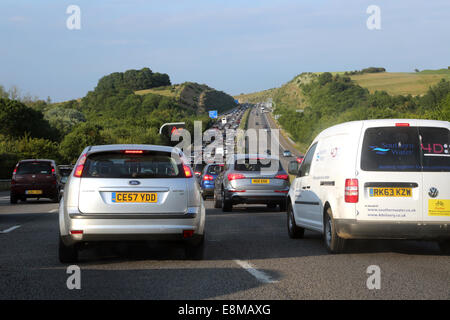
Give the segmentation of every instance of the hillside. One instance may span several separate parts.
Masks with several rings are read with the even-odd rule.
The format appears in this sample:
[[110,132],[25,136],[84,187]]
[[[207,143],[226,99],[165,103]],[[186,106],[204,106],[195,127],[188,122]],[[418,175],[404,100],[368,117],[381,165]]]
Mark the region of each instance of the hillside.
[[[424,70],[420,72],[413,73],[395,72],[368,73],[355,75],[350,75],[350,78],[354,83],[366,88],[372,93],[376,91],[385,91],[392,95],[406,95],[419,96],[425,94],[430,86],[436,85],[441,79],[445,79],[450,80],[450,69],[440,69],[438,70]],[[304,73],[299,75],[279,88],[275,88],[253,93],[237,95],[235,98],[242,102],[247,101],[255,103],[260,102],[264,102],[271,98],[276,102],[292,107],[294,109],[303,109],[306,103],[305,98],[300,89],[299,84],[304,83],[311,80],[314,75],[319,75],[322,73]],[[333,75],[344,75],[344,72],[332,72]]]
[[186,82],[181,84],[135,91],[135,94],[141,95],[150,94],[148,93],[169,97],[175,99],[181,106],[198,114],[200,113],[204,113],[210,110],[218,110],[219,113],[232,108],[236,106],[235,102],[233,97],[221,91],[218,91],[206,85],[192,82]]

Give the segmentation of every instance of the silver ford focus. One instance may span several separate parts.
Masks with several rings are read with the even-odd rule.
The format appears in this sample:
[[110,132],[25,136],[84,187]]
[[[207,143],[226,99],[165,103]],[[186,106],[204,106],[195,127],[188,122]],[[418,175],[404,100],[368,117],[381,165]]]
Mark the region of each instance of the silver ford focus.
[[60,202],[59,213],[60,238],[59,245],[59,258],[61,262],[75,262],[78,258],[78,252],[84,243],[108,241],[161,240],[172,240],[184,242],[187,259],[201,259],[203,255],[205,215],[205,209],[199,187],[186,158],[179,149],[165,146],[143,145],[104,145],[85,147],[65,185],[64,196]]

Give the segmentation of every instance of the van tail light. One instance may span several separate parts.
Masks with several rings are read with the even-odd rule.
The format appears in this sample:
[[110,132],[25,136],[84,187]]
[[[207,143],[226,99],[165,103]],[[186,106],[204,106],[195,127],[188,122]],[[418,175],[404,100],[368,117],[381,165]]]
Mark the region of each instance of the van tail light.
[[207,174],[207,176],[206,174],[203,178],[204,181],[212,181],[214,179],[213,176]]
[[86,159],[87,155],[85,154],[83,154],[80,159],[75,169],[74,173],[74,177],[81,177],[83,172],[85,161],[86,163]]
[[345,202],[350,203],[357,203],[359,199],[358,179],[346,179],[345,182]]
[[190,178],[194,175],[193,174],[190,167],[188,166],[189,165],[183,164],[183,170],[186,178]]
[[289,178],[290,177],[286,174],[278,174],[280,175],[276,175],[275,178],[277,179],[288,180]]
[[228,174],[228,180],[230,181],[240,179],[245,179],[246,177],[242,174],[241,174],[232,173]]

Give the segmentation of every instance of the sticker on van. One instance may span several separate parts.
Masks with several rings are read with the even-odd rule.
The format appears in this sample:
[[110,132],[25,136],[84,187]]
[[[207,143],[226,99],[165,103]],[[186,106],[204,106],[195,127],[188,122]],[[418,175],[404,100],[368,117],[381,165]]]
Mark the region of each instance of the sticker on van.
[[431,216],[450,216],[450,200],[436,199],[429,199],[428,202],[428,215]]

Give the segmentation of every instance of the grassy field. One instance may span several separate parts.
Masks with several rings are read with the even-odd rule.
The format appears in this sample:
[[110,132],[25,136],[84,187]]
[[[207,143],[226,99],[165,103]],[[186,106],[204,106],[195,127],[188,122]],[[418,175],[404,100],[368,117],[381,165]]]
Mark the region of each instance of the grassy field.
[[437,83],[443,78],[450,80],[450,70],[446,69],[442,69],[440,70],[427,70],[416,73],[394,73],[388,72],[357,75],[351,76],[351,79],[361,86],[368,89],[371,92],[383,90],[393,95],[422,95],[427,91],[429,87]]
[[234,96],[234,98],[239,100],[240,103],[247,103],[245,102],[252,103],[265,102],[269,99],[273,98],[273,96],[277,89],[275,88],[271,88],[273,89],[269,89],[262,91],[253,93],[245,94]]

